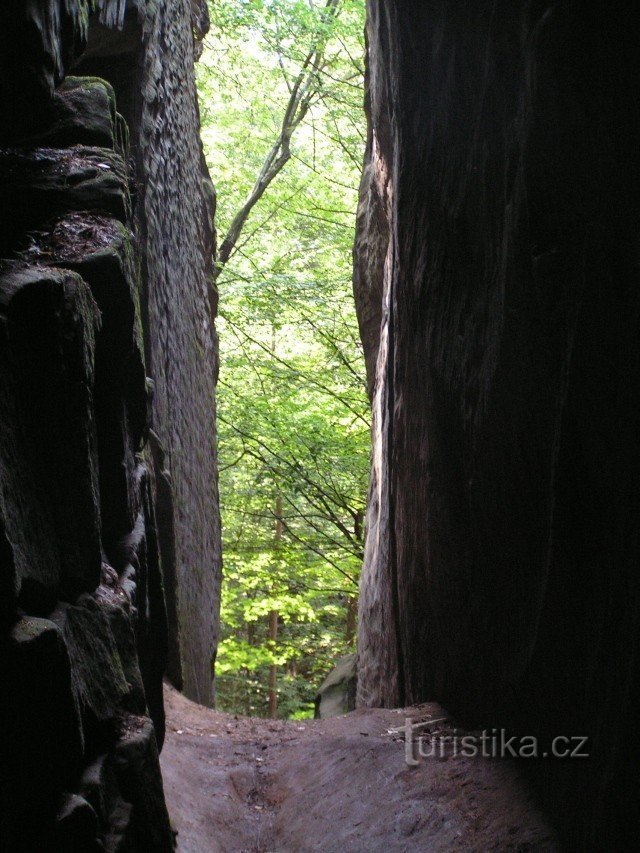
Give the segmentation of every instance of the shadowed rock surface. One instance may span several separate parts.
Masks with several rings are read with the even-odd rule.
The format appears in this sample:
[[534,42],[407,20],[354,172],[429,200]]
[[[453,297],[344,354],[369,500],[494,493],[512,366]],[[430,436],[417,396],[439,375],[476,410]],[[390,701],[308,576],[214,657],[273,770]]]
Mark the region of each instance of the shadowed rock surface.
[[140,264],[142,313],[147,371],[153,382],[150,423],[163,455],[162,468],[154,468],[154,480],[170,476],[171,500],[167,503],[163,489],[164,513],[171,516],[172,538],[162,534],[160,539],[169,595],[169,678],[192,699],[208,705],[212,700],[213,664],[217,647],[221,567],[217,472],[215,388],[219,366],[214,322],[218,299],[211,280],[215,235],[213,224],[215,193],[203,160],[193,66],[193,58],[208,27],[207,3],[175,0],[160,9],[156,3],[138,1],[120,4],[118,29],[94,17],[89,30],[87,48],[73,72],[108,78],[115,91],[118,109],[128,122],[133,170],[135,231],[142,246]]
[[[212,238],[211,185],[202,167],[193,76],[194,48],[190,4],[115,0],[47,0],[28,4],[15,0],[0,8],[0,517],[0,848],[9,851],[172,850],[173,838],[164,799],[157,752],[164,739],[163,676],[169,661],[172,677],[204,702],[211,700],[211,662],[215,649],[220,557],[213,422],[216,355],[208,278]],[[193,3],[193,13],[201,20],[205,4]],[[155,429],[153,449],[146,448],[152,421]],[[170,584],[169,608],[165,600],[166,577]],[[161,122],[162,141],[152,141]]]
[[[370,0],[368,8],[370,138],[359,217],[355,288],[368,360],[375,359],[373,472],[360,612],[359,703],[386,706],[436,699],[469,724],[505,724],[537,736],[589,735],[590,760],[547,763],[533,772],[557,814],[567,844],[579,849],[631,845],[638,837],[637,767],[638,601],[640,494],[640,359],[638,266],[639,142],[638,49],[622,7],[589,7],[576,3],[405,2]],[[373,333],[376,304],[382,321]]]

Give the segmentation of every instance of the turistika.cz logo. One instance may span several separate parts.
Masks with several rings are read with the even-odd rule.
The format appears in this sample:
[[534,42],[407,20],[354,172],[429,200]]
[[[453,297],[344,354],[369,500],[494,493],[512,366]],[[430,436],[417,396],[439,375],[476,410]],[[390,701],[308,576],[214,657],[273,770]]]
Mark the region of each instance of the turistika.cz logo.
[[433,732],[418,733],[448,719],[442,718],[414,723],[411,718],[405,718],[405,726],[395,730],[398,734],[404,734],[405,746],[405,760],[408,766],[418,766],[420,759],[454,757],[517,758],[588,758],[589,754],[587,749],[588,737],[559,735],[550,740],[548,746],[541,743],[538,737],[531,735],[509,736],[506,729],[493,729],[476,733],[458,734],[457,729]]

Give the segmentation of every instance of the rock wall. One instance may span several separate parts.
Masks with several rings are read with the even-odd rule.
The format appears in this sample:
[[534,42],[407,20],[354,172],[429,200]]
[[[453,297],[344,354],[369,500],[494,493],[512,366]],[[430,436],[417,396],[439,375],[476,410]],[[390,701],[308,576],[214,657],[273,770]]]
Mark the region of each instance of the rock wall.
[[591,759],[533,762],[529,768],[558,816],[568,846],[586,850],[633,843],[639,827],[636,785],[639,605],[640,437],[638,222],[640,163],[640,106],[635,88],[639,70],[637,46],[623,6],[591,7],[572,2],[410,2],[368,0],[370,138],[358,219],[355,288],[365,349],[375,369],[373,467],[359,634],[359,703],[384,706],[435,698],[470,725],[502,725],[540,737],[588,735]]
[[173,487],[173,521],[175,533],[175,576],[178,643],[181,651],[181,678],[172,678],[190,698],[207,705],[212,701],[213,667],[217,645],[221,574],[221,540],[217,478],[215,389],[218,367],[218,352],[214,321],[218,301],[211,277],[214,252],[213,222],[215,198],[201,147],[193,65],[192,17],[196,34],[203,25],[202,14],[208,16],[206,2],[175,3],[174,15],[157,15],[148,34],[141,84],[144,95],[135,144],[144,188],[138,215],[146,237],[145,268],[149,366],[155,385],[153,400],[153,428],[165,450],[165,462]]
[[106,77],[113,84],[121,111],[129,124],[135,197],[134,220],[141,247],[142,306],[147,369],[153,380],[151,437],[160,511],[165,518],[160,542],[167,585],[170,638],[168,676],[187,696],[206,705],[212,702],[212,677],[217,643],[221,572],[221,554],[217,478],[215,387],[219,365],[214,323],[218,297],[212,285],[215,193],[205,165],[199,135],[199,118],[193,66],[209,22],[206,2],[179,0],[164,5],[138,0],[121,5],[115,30],[102,18],[95,18],[89,29],[88,45],[77,68],[84,74]]
[[172,850],[173,843],[157,759],[164,734],[162,679],[165,669],[195,697],[209,700],[220,565],[213,420],[216,359],[213,319],[215,300],[209,290],[213,190],[202,166],[193,78],[194,32],[202,36],[204,4],[176,1],[160,4],[144,0],[11,0],[0,7],[0,335],[0,679],[0,848],[10,850]]

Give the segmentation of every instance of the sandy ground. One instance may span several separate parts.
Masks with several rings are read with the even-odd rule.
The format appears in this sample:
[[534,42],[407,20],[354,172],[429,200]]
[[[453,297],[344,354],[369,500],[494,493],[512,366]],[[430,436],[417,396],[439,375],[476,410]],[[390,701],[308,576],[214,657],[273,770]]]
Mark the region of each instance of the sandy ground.
[[180,853],[266,853],[270,851],[368,851],[557,851],[554,836],[530,798],[514,764],[506,759],[465,758],[458,755],[422,759],[417,767],[406,766],[404,737],[390,732],[403,726],[406,715],[415,720],[440,717],[444,712],[435,704],[400,710],[362,710],[324,721],[272,721],[230,716],[196,705],[167,686],[165,694],[167,713],[167,737],[161,758],[165,791]]

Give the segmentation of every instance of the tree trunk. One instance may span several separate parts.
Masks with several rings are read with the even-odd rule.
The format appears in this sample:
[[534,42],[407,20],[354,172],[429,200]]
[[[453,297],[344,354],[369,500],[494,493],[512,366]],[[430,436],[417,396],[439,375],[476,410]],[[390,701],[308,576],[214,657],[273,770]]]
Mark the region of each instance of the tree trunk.
[[[277,706],[278,702],[277,691],[277,668],[275,664],[271,664],[269,673],[268,717],[272,719],[277,719]],[[272,647],[275,651],[275,644],[277,639],[278,621],[278,611],[272,610],[269,614],[269,640]]]
[[[269,718],[273,719],[277,718],[277,707],[278,703],[277,688],[277,668],[275,663],[270,665],[269,676],[268,713]],[[274,551],[278,552],[283,533],[283,527],[281,518],[282,514],[282,499],[280,494],[277,493],[275,503],[275,528]],[[274,652],[277,639],[278,625],[278,613],[275,609],[269,612],[269,641],[272,649]]]
[[354,639],[356,631],[358,600],[356,596],[350,596],[347,600],[346,616],[345,637],[347,644],[350,644]]

